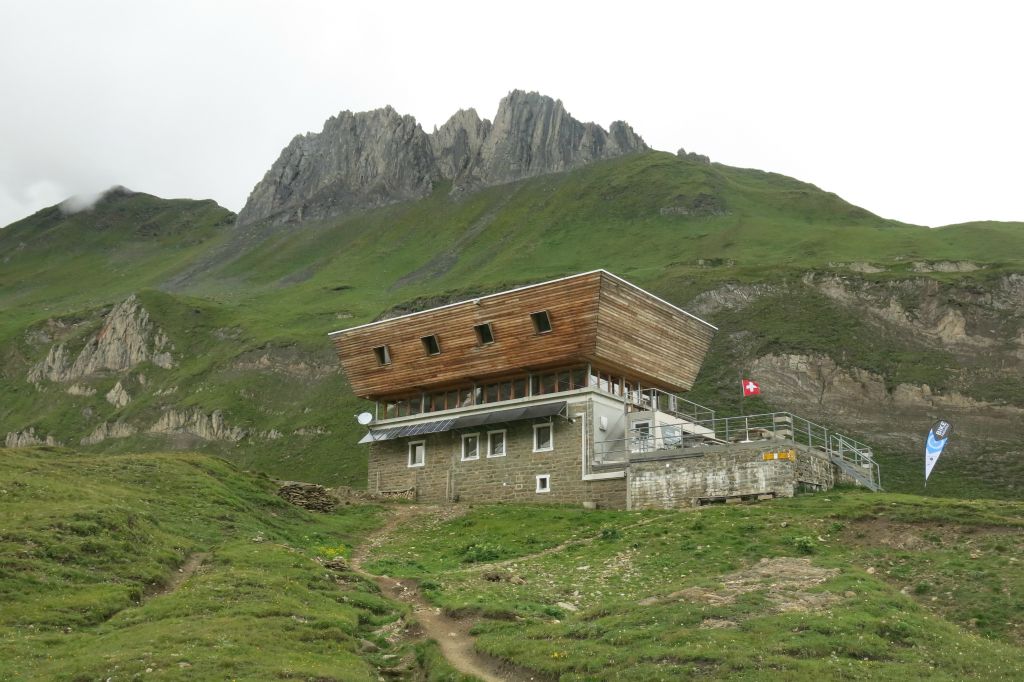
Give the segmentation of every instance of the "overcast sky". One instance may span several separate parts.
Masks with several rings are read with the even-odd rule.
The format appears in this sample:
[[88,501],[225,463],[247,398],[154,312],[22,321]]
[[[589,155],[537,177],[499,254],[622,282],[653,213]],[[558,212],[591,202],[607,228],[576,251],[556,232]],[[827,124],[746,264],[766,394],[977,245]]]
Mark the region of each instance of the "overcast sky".
[[461,107],[493,119],[500,98],[513,88],[535,90],[561,100],[574,117],[604,125],[623,118],[655,149],[697,151],[725,164],[779,172],[817,185],[884,217],[933,226],[973,220],[1024,220],[1024,111],[1022,15],[1015,2],[734,2],[408,2],[112,1],[0,0],[0,226],[73,195],[91,193],[116,184],[166,197],[212,198],[235,212],[294,134],[320,130],[325,119],[342,110],[366,110],[390,104],[431,130]]

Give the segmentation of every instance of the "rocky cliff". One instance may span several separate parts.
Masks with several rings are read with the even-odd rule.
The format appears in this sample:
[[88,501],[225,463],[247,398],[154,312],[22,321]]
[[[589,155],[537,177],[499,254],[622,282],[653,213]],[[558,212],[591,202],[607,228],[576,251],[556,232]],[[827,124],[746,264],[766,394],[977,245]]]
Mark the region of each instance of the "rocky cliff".
[[[140,304],[136,295],[131,295],[113,308],[104,318],[102,326],[98,332],[88,338],[83,348],[74,356],[65,343],[58,343],[51,347],[46,357],[33,366],[27,374],[27,380],[33,384],[46,380],[61,383],[67,383],[105,371],[120,372],[129,370],[143,362],[149,361],[159,367],[170,368],[174,363],[170,351],[173,347],[164,332],[151,322],[149,314]],[[126,396],[119,395],[115,397],[127,404]],[[68,391],[88,390],[73,386]],[[123,393],[123,387],[118,393]]]
[[238,217],[239,226],[263,221],[278,224],[325,218],[427,196],[437,181],[452,180],[452,194],[544,174],[567,171],[598,160],[649,149],[641,138],[624,121],[613,122],[608,131],[593,123],[582,123],[571,116],[560,101],[532,92],[514,91],[502,99],[493,122],[480,118],[474,110],[461,110],[431,134],[426,134],[411,116],[402,116],[390,107],[368,112],[344,112],[327,120],[322,131],[295,137],[255,188]]

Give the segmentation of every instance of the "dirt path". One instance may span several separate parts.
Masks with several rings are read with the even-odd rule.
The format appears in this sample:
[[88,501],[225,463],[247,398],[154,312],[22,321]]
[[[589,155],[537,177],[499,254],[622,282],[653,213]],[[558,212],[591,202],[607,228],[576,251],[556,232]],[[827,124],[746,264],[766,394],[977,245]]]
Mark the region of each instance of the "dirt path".
[[196,572],[209,557],[210,553],[204,553],[200,552],[189,555],[181,566],[172,574],[167,583],[152,591],[146,593],[146,599],[164,595],[174,592],[179,586]]
[[459,671],[488,682],[526,682],[545,679],[538,675],[477,651],[474,645],[474,639],[469,633],[476,621],[471,618],[452,618],[427,602],[420,593],[414,581],[397,579],[367,572],[362,566],[375,550],[388,541],[396,529],[410,523],[423,524],[416,520],[425,517],[451,519],[465,512],[461,507],[445,507],[430,505],[401,505],[390,509],[391,516],[384,526],[369,535],[364,543],[354,551],[350,563],[354,570],[375,582],[387,597],[410,605],[414,619],[427,637],[436,641],[448,662]]

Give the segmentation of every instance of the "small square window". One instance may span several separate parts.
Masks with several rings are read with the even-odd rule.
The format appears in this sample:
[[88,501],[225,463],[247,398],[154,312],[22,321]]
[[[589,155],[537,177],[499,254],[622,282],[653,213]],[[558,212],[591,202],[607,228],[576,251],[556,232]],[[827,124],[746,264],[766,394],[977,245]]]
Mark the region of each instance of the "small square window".
[[408,467],[421,467],[425,465],[425,441],[414,441],[409,443],[408,458]]
[[532,313],[530,315],[533,322],[536,333],[541,334],[547,333],[552,331],[552,327],[548,311],[545,310]]
[[476,325],[474,329],[476,333],[479,345],[485,345],[493,343],[494,341],[493,331],[490,323],[483,323],[485,324]]
[[506,455],[506,433],[503,429],[502,431],[493,431],[488,433],[488,438],[487,457],[501,457]]
[[550,492],[550,474],[544,474],[542,475],[536,475],[536,493],[545,493]]
[[542,424],[535,424],[533,428],[534,430],[534,442],[533,451],[538,452],[551,451],[553,448],[553,430],[551,422]]
[[469,434],[462,437],[462,460],[474,460],[479,459],[479,434]]
[[373,350],[379,366],[391,364],[391,358],[388,345],[383,345],[373,348]]
[[440,353],[440,349],[438,337],[435,335],[420,337],[427,355],[436,355]]

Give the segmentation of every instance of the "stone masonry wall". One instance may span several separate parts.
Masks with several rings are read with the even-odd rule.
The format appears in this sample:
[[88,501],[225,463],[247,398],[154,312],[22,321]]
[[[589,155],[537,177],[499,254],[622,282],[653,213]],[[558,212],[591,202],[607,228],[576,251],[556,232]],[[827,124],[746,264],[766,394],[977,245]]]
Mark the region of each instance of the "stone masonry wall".
[[[522,502],[579,504],[594,501],[599,507],[626,508],[625,479],[582,481],[581,420],[570,423],[558,416],[552,420],[554,449],[547,452],[533,452],[533,421],[516,422],[461,432],[448,432],[370,444],[368,487],[371,492],[415,488],[417,501],[435,503],[457,500],[464,502]],[[487,458],[485,451],[488,431],[506,429],[506,456]],[[476,460],[461,461],[462,435],[476,432],[480,437],[480,457]],[[425,464],[421,467],[408,467],[409,441],[424,440],[426,444]],[[550,476],[550,492],[536,493],[537,475]],[[570,414],[574,415],[587,409],[586,403],[570,406]]]
[[[761,495],[792,496],[799,485],[822,489],[832,488],[834,478],[831,463],[789,443],[717,446],[700,449],[700,454],[668,456],[664,454],[632,459],[628,471],[629,509],[657,508],[666,509],[697,506],[702,498],[736,498]],[[785,459],[764,460],[764,453],[791,450],[795,452],[796,462]]]

